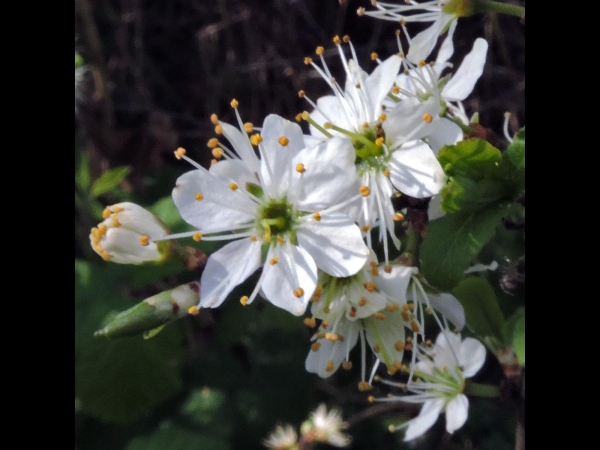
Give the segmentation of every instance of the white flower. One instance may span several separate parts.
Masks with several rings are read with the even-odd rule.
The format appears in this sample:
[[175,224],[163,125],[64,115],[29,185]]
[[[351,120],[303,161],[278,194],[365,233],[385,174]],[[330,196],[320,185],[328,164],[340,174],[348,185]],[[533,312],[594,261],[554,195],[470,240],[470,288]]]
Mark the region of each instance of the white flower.
[[463,60],[461,64],[454,74],[441,75],[451,64],[447,62],[454,52],[452,41],[454,27],[451,28],[434,62],[427,65],[422,59],[416,65],[404,60],[408,69],[398,76],[392,89],[394,94],[400,101],[394,109],[398,115],[405,108],[414,108],[413,102],[431,105],[429,111],[432,115],[433,119],[423,134],[436,154],[445,145],[452,145],[463,139],[463,133],[460,126],[452,121],[457,121],[467,126],[470,121],[461,102],[472,92],[476,83],[482,74],[485,63],[488,46],[487,42],[481,38],[476,39],[471,51]]
[[298,437],[297,433],[291,425],[277,425],[276,429],[262,442],[268,448],[272,450],[298,450],[298,445],[297,441]]
[[[357,184],[367,186],[372,195],[365,198],[354,216],[366,233],[373,226],[380,226],[379,239],[383,243],[387,263],[387,233],[399,249],[399,240],[395,237],[393,218],[395,213],[391,200],[395,188],[408,195],[419,198],[428,197],[437,194],[446,182],[446,177],[432,150],[420,138],[432,116],[427,110],[436,106],[416,104],[410,111],[406,110],[396,114],[384,105],[403,60],[396,54],[382,62],[377,59],[377,55],[372,55],[379,63],[378,67],[369,75],[358,66],[354,49],[348,38],[344,36],[344,42],[349,43],[353,58],[347,60],[341,45],[341,40],[337,36],[334,40],[338,48],[342,64],[346,73],[345,90],[340,86],[331,75],[322,55],[324,51],[321,46],[317,49],[323,68],[315,64],[310,57],[304,61],[312,65],[330,86],[335,95],[323,96],[314,104],[302,90],[300,94],[315,108],[310,115],[304,115],[311,125],[311,133],[322,138],[337,136],[343,136],[351,140],[356,153],[356,164]],[[366,234],[369,247],[371,237]]]
[[347,424],[343,422],[342,413],[336,409],[332,409],[328,412],[325,404],[320,404],[316,410],[311,415],[310,419],[303,423],[301,427],[301,433],[304,439],[308,442],[314,441],[326,443],[338,447],[345,447],[349,445],[351,441],[350,437],[341,431],[347,427]]
[[250,139],[232,126],[216,120],[218,132],[226,135],[240,159],[220,141],[217,155],[226,157],[207,170],[185,157],[181,148],[179,155],[194,164],[197,169],[180,176],[173,191],[173,200],[183,218],[199,231],[173,235],[168,238],[191,236],[196,240],[233,240],[209,257],[201,279],[200,307],[218,307],[233,289],[262,266],[262,273],[253,292],[241,299],[243,304],[251,303],[259,292],[272,303],[297,315],[302,314],[316,285],[318,268],[332,276],[353,276],[363,265],[369,255],[359,229],[350,218],[340,212],[354,182],[354,150],[348,141],[340,138],[332,139],[313,147],[306,147],[300,126],[275,115],[265,118],[261,134],[251,138],[257,144],[262,159],[256,158]]
[[128,202],[124,202],[107,207],[103,213],[104,221],[91,230],[90,239],[92,247],[104,260],[122,264],[140,264],[148,262],[162,262],[170,256],[171,243],[165,242],[156,243],[151,241],[168,235],[169,230],[157,217],[139,205]]
[[409,40],[409,51],[406,57],[414,62],[426,59],[434,48],[439,36],[448,30],[449,26],[456,26],[456,19],[473,14],[472,2],[468,0],[430,0],[419,2],[412,0],[398,0],[399,4],[376,1],[372,0],[372,4],[378,9],[374,11],[366,11],[360,7],[357,14],[401,23],[404,28],[404,23],[415,22],[433,22],[430,26]]
[[471,377],[477,373],[485,361],[486,351],[484,346],[478,340],[471,338],[465,338],[462,342],[459,336],[445,329],[438,337],[435,344],[432,348],[420,347],[417,356],[419,361],[415,364],[414,373],[421,381],[413,381],[406,384],[407,389],[415,395],[396,397],[392,399],[412,403],[424,403],[418,416],[397,428],[407,427],[404,441],[412,440],[424,434],[436,421],[440,413],[444,411],[446,415],[446,431],[452,433],[463,426],[468,416],[468,399],[463,393],[466,378]]

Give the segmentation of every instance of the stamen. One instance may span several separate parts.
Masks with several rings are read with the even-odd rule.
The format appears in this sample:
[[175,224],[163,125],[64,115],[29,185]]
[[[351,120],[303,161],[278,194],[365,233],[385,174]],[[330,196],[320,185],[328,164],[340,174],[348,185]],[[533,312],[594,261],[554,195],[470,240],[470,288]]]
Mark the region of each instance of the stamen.
[[222,158],[224,153],[223,149],[219,148],[215,148],[212,150],[212,154],[214,158],[218,160]]
[[368,186],[362,185],[359,189],[360,194],[364,197],[366,197],[370,194],[370,190]]
[[188,313],[195,316],[199,314],[199,308],[197,306],[193,306],[188,309]]
[[244,295],[240,298],[240,302],[243,306],[247,306],[247,303],[249,299],[249,297]]
[[342,362],[342,365],[343,369],[348,370],[350,370],[352,367],[352,362],[348,360],[346,360]]
[[320,221],[321,220],[321,216],[319,212],[318,211],[313,214],[313,218],[317,221]]
[[370,384],[366,381],[360,381],[358,385],[358,390],[362,392],[364,392],[372,389],[372,385]]
[[433,119],[432,115],[428,113],[424,113],[422,118],[423,118],[424,121],[428,123],[431,123]]
[[214,129],[215,133],[219,135],[223,134],[223,127],[219,124],[220,125],[216,125]]
[[313,318],[305,318],[303,322],[307,327],[314,328],[316,327],[316,320]]
[[385,320],[386,317],[384,313],[379,312],[375,314],[375,318],[379,320]]
[[210,119],[213,124],[213,125],[217,125],[219,121],[218,116],[216,114],[212,114],[210,117]]
[[379,56],[376,52],[372,52],[370,56],[373,61],[377,60]]
[[239,103],[236,99],[232,99],[232,101],[230,103],[231,107],[234,108],[238,108],[239,104]]
[[199,242],[202,238],[202,233],[198,232],[197,231],[194,235],[193,233],[192,239],[197,242]]
[[331,360],[327,363],[326,367],[326,371],[330,372],[333,371],[334,367],[334,362],[335,361]]
[[180,159],[186,154],[186,150],[184,148],[180,147],[174,152],[176,158],[179,159]]
[[304,173],[306,170],[304,164],[300,163],[296,165],[296,171],[300,173]]
[[148,235],[144,235],[140,237],[139,241],[142,246],[148,246],[150,242],[150,239]]
[[238,189],[238,185],[236,183],[232,182],[229,185],[229,189],[233,190],[231,191],[236,191]]
[[398,212],[393,215],[393,220],[396,221],[400,221],[404,220],[404,215]]
[[339,45],[341,43],[341,39],[336,35],[333,39],[333,41],[335,45]]
[[289,139],[286,137],[285,136],[281,136],[278,140],[279,144],[283,146],[287,146],[289,143]]
[[310,65],[312,62],[312,58],[308,57],[305,57],[304,60],[304,64],[306,65]]
[[250,139],[252,145],[257,146],[258,146],[261,141],[263,140],[260,134],[256,133],[257,134],[252,135]]
[[211,138],[207,143],[207,147],[211,148],[212,149],[216,147],[217,147],[219,142],[217,138]]
[[324,47],[320,46],[319,45],[316,49],[315,53],[320,56],[323,55],[324,51]]
[[298,298],[302,297],[304,294],[304,292],[303,288],[299,287],[297,289],[293,291],[294,296]]
[[317,342],[313,342],[315,343],[311,344],[311,349],[313,352],[317,352],[320,348],[321,347],[321,343]]
[[277,264],[279,260],[278,257],[274,257],[270,260],[270,264],[273,265]]
[[244,129],[247,133],[251,133],[252,132],[254,128],[252,123],[251,122],[247,122],[245,123],[244,124]]

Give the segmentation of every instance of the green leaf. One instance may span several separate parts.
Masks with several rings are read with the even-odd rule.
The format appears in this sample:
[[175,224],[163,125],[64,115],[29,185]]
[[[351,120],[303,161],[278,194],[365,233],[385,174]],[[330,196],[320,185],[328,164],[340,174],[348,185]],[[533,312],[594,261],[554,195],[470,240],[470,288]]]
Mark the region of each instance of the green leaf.
[[516,134],[512,143],[508,146],[506,151],[503,154],[503,164],[508,167],[514,186],[515,195],[517,195],[525,189],[525,128],[523,128]]
[[439,152],[438,159],[448,176],[462,176],[475,180],[479,180],[488,177],[497,177],[498,169],[500,163],[502,159],[502,153],[487,141],[477,138],[473,138],[462,141],[455,145],[445,147]]
[[91,195],[94,197],[104,194],[112,190],[120,183],[121,183],[131,170],[130,166],[120,166],[107,171],[94,181],[91,188]]
[[130,441],[125,450],[197,450],[201,449],[222,450],[229,450],[231,447],[228,441],[221,438],[211,436],[207,433],[200,433],[191,427],[187,427],[173,420],[168,420],[161,423],[157,431],[150,435],[143,435],[135,438]]
[[448,215],[433,221],[429,224],[427,236],[420,249],[421,269],[427,280],[440,290],[449,290],[456,286],[464,276],[464,271],[471,265],[473,257],[477,255],[485,243],[493,237],[496,228],[500,223],[501,218],[509,213],[510,209],[501,205],[496,204],[481,210],[467,214],[460,213]]
[[170,195],[162,198],[147,209],[158,217],[168,227],[172,229],[179,228],[185,223],[181,217],[178,210],[173,201]]
[[510,318],[506,323],[503,330],[503,333],[506,345],[510,345],[515,353],[520,366],[525,367],[525,308],[519,308]]
[[467,213],[475,212],[485,207],[506,197],[507,190],[505,184],[491,179],[484,179],[476,181],[465,177],[454,177],[450,181],[441,191],[442,196],[441,209],[448,214],[460,212]]
[[75,154],[76,160],[75,179],[75,183],[77,187],[79,187],[82,192],[86,193],[90,187],[91,181],[91,177],[89,165],[89,158],[87,154],[78,144],[77,137],[76,138],[76,150]]
[[483,337],[491,336],[501,341],[503,340],[503,336],[502,332],[505,325],[505,320],[500,308],[494,291],[485,278],[475,276],[464,279],[452,292],[462,305],[465,311],[467,325],[472,328],[474,332]]
[[137,419],[176,394],[182,387],[179,371],[183,356],[180,348],[181,334],[175,327],[168,329],[152,340],[144,340],[140,337],[128,338],[117,340],[99,340],[77,358],[75,370],[75,395],[80,399],[84,411],[108,422],[124,423]]

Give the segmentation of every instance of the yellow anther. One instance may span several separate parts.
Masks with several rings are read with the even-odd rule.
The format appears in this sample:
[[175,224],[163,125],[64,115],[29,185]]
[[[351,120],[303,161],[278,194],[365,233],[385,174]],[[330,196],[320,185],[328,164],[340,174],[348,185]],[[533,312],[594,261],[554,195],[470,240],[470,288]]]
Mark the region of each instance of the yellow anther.
[[384,271],[387,273],[391,273],[392,269],[392,266],[390,265],[385,265],[384,267]]
[[179,159],[180,159],[186,154],[186,150],[184,148],[180,147],[174,152],[176,158]]
[[199,242],[202,238],[203,237],[202,233],[198,232],[196,232],[192,237],[194,241]]
[[199,308],[197,306],[193,306],[188,309],[188,313],[195,316],[199,314]]
[[333,371],[334,367],[334,362],[335,361],[331,360],[327,363],[326,367],[326,371],[330,372]]
[[304,164],[300,163],[296,165],[296,171],[300,173],[304,173],[306,170]]
[[375,318],[379,320],[384,320],[386,318],[385,314],[384,314],[380,312],[379,312],[375,314]]
[[236,191],[238,189],[238,185],[234,182],[231,182],[228,187],[233,191]]
[[384,144],[384,138],[382,137],[380,137],[375,140],[376,145],[380,147]]
[[429,315],[433,314],[433,311],[431,307],[426,307],[424,311],[425,311],[426,314],[431,314]]
[[341,39],[336,35],[333,39],[334,44],[339,45],[341,43]]
[[315,343],[311,344],[311,349],[313,352],[317,352],[320,349],[321,345],[319,342],[313,342]]
[[351,317],[355,317],[357,312],[356,307],[352,306],[350,310],[349,315]]
[[414,311],[415,306],[414,303],[411,303],[407,305],[409,311]]
[[257,237],[255,236],[251,236],[250,238],[251,242],[255,242],[257,241]]
[[210,167],[211,167],[215,165],[218,161],[217,160],[213,158],[212,160],[211,158]]
[[106,219],[110,216],[112,212],[109,207],[106,207],[103,212],[102,216],[105,220]]
[[376,344],[373,348],[373,350],[375,353],[379,353],[380,351],[380,347],[377,345]]
[[219,121],[218,116],[215,114],[211,114],[210,118],[211,122],[215,125],[217,125]]
[[[329,324],[329,321],[325,320],[323,322],[322,320],[321,326],[322,328],[326,328]],[[323,336],[324,338],[324,335]]]
[[330,312],[330,308],[326,306],[323,311],[326,315],[327,314]]
[[298,298],[302,297],[304,295],[304,291],[303,288],[300,287],[293,291],[294,296]]
[[305,318],[303,322],[307,327],[314,328],[316,327],[316,320],[313,318]]
[[93,237],[93,238],[97,240],[101,238],[101,235],[99,229],[94,227],[94,228],[91,229],[91,234]]
[[320,46],[319,45],[316,49],[315,53],[320,56],[323,55],[324,51],[324,47]]
[[393,220],[396,221],[402,221],[404,218],[403,214],[402,214],[398,212],[393,215]]
[[106,224],[100,224],[98,227],[99,232],[101,237],[106,234],[108,228]]
[[369,291],[370,292],[374,292],[376,288],[376,284],[375,283],[371,281],[364,284],[365,289]]
[[357,10],[357,15],[359,16],[363,16],[365,14],[365,10],[366,11],[364,7],[359,7]]
[[120,207],[113,207],[113,213],[119,213],[124,211],[124,208]]
[[100,255],[105,261],[110,261],[112,258],[112,256],[105,251],[102,251]]
[[325,335],[325,339],[329,341],[337,341],[339,339],[338,335],[331,333],[326,333]]
[[271,265],[273,265],[277,264],[279,260],[278,261],[278,257],[274,257],[269,261]]
[[411,328],[413,332],[418,332],[420,328],[417,322],[413,320],[411,323]]
[[142,246],[148,246],[150,242],[150,238],[148,235],[144,235],[140,237],[139,241]]
[[111,217],[113,222],[113,226],[116,227],[122,226],[121,225],[121,223],[119,222],[117,214],[113,213]]
[[411,338],[410,336],[406,338],[406,342],[408,343],[412,343],[413,340],[412,337]]
[[278,138],[278,143],[283,146],[287,146],[289,143],[289,139],[287,137],[283,136],[282,136]]
[[390,177],[391,174],[390,173],[389,169],[384,169],[382,173],[385,175],[383,176]]
[[376,52],[372,52],[370,56],[373,61],[377,60],[379,56]]
[[368,232],[370,230],[370,226],[368,225],[366,225],[361,228],[363,232]]
[[319,332],[318,334],[317,332],[316,338],[319,339],[323,339],[325,337],[325,333],[321,332]]
[[234,108],[238,108],[239,104],[239,103],[236,99],[232,99],[230,103],[231,107]]
[[377,263],[374,261],[370,261],[370,263],[369,263],[372,268],[373,268],[377,267]]
[[216,125],[214,129],[215,133],[219,135],[223,134],[223,127],[219,124],[217,125]]
[[383,113],[379,116],[379,119],[378,117],[379,122],[383,122],[387,119],[387,115]]
[[240,303],[244,306],[246,306],[248,302],[249,298],[250,297],[243,295],[240,299]]
[[212,148],[210,149],[217,147],[219,142],[217,138],[211,138],[207,143],[207,147]]
[[253,124],[251,122],[247,122],[243,125],[244,127],[244,129],[247,133],[251,133],[253,130]]
[[346,360],[342,362],[342,365],[343,369],[348,370],[350,370],[352,367],[352,362],[348,360]]
[[386,308],[389,312],[393,312],[397,311],[400,307],[398,304],[388,304]]
[[425,60],[422,60],[418,62],[418,66],[420,67],[424,67],[427,64]]
[[394,348],[399,352],[404,350],[404,342],[399,340],[394,344]]
[[362,185],[359,189],[360,194],[364,197],[368,196],[370,194],[370,190],[368,186]]
[[424,113],[422,117],[423,120],[428,123],[431,123],[433,119],[432,115],[428,113]]
[[306,121],[308,121],[310,117],[309,113],[307,111],[303,111],[302,114],[302,119]]
[[222,158],[224,153],[223,149],[218,147],[212,150],[212,154],[214,158],[218,160]]
[[312,62],[312,58],[308,57],[305,57],[304,60],[304,64],[306,65],[310,65]]
[[400,90],[401,89],[397,86],[395,86],[392,88],[392,92],[397,95],[398,93],[399,95]]
[[321,220],[321,216],[319,212],[315,212],[313,215],[313,217],[316,221],[320,221]]
[[[374,403],[375,399],[375,397],[373,396],[368,396],[368,402],[370,403]],[[363,8],[362,8],[363,10],[365,9]],[[360,7],[359,9],[361,9]],[[360,13],[359,15],[361,15]]]
[[279,245],[283,245],[284,243],[285,242],[283,237],[279,236],[277,239],[277,241]]
[[252,135],[250,139],[252,145],[257,146],[258,146],[261,141],[263,140],[260,134],[259,133],[255,133],[257,134]]
[[363,307],[364,306],[365,306],[367,302],[367,298],[365,297],[361,297],[361,298],[358,302],[359,306]]
[[371,271],[372,275],[375,277],[379,276],[379,271],[377,267],[373,267]]
[[410,315],[408,311],[404,310],[401,313],[401,315],[404,321],[408,321],[410,319]]
[[297,122],[301,122],[302,120],[302,113],[298,113],[295,117],[295,119]]
[[358,390],[362,392],[364,392],[372,389],[372,385],[371,385],[366,381],[362,381],[358,383]]
[[298,97],[303,98],[305,96],[305,92],[304,90],[300,90],[298,93]]
[[344,43],[346,43],[350,42],[350,38],[349,35],[344,35],[343,38],[342,37]]
[[404,366],[402,364],[400,361],[394,361],[393,366],[394,368],[398,370],[402,370]]
[[324,124],[324,128],[327,129],[331,129],[333,126],[334,125],[330,122],[325,122]]

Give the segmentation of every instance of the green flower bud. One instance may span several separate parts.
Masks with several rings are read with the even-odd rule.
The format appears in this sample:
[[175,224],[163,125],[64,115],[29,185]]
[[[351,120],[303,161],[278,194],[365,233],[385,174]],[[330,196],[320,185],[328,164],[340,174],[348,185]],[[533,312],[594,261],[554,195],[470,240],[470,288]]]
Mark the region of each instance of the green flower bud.
[[104,336],[110,338],[116,338],[137,335],[144,332],[144,338],[148,339],[160,332],[165,325],[183,317],[189,313],[195,314],[198,310],[196,306],[199,302],[199,282],[192,282],[157,294],[120,313],[116,314],[102,329],[95,332],[93,336]]

